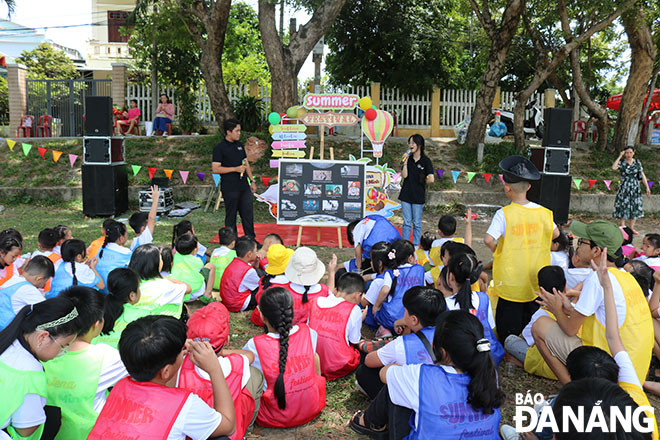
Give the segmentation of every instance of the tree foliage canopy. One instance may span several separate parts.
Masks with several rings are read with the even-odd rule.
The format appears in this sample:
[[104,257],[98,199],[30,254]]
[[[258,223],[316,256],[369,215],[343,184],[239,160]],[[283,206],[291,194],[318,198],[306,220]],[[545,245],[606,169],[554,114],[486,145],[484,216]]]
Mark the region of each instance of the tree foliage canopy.
[[42,43],[34,49],[30,51],[23,51],[20,57],[16,58],[16,61],[26,66],[28,70],[27,77],[33,79],[73,79],[79,76],[75,66],[72,61],[68,58],[64,52],[53,48],[49,43]]

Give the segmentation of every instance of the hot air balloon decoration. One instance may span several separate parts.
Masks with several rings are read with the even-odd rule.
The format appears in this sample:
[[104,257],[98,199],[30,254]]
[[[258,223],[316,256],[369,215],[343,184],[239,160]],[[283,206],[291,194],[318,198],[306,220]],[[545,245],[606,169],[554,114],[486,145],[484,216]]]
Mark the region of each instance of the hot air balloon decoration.
[[370,119],[365,113],[361,125],[363,132],[371,142],[373,149],[373,156],[377,158],[382,157],[382,151],[384,142],[393,130],[394,120],[393,116],[388,112],[381,110],[375,110],[376,116]]

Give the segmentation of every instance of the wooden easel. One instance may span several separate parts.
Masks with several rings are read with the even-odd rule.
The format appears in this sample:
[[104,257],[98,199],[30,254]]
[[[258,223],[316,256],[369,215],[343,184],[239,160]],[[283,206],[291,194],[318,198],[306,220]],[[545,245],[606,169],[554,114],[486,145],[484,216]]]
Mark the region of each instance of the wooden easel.
[[[320,144],[320,159],[323,160],[324,146],[324,127],[321,127]],[[297,237],[296,248],[300,247],[302,238],[303,225],[299,225]],[[337,231],[338,241],[338,246],[341,250],[343,247],[342,242],[341,227],[336,227]],[[321,240],[321,226],[317,226],[317,241],[320,242]],[[334,148],[331,146],[329,150],[330,154],[330,160],[334,162]],[[314,146],[310,147],[310,151],[309,160],[313,159],[314,153]]]
[[218,210],[222,199],[222,190],[221,192],[220,187],[219,185],[216,187],[212,188],[208,195],[205,207],[204,212],[208,212],[209,207],[215,195],[215,194],[217,190],[217,198],[214,209],[216,211]]

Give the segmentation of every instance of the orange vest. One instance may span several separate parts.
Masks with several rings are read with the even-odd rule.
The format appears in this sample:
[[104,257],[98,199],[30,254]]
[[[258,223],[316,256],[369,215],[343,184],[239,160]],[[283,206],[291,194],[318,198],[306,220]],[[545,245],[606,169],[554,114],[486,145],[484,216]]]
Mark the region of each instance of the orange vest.
[[[52,252],[50,254],[47,258],[52,262],[54,267],[56,262],[61,260],[61,256],[55,253],[56,252]],[[46,292],[49,292],[51,289],[51,284],[52,278],[49,278],[45,285],[43,289],[45,293]]]
[[0,272],[0,286],[1,286],[11,278],[14,274],[14,264],[10,264],[12,265],[6,266],[1,270],[4,270],[4,273]]
[[105,236],[101,236],[103,237],[98,238],[90,243],[89,247],[87,249],[87,254],[88,258],[91,258],[96,256],[97,255],[105,240]]

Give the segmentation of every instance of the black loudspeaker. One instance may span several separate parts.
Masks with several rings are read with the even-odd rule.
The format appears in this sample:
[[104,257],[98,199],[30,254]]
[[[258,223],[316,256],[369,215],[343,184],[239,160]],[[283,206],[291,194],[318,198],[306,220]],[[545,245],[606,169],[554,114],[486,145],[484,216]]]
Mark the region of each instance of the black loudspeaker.
[[572,109],[552,108],[546,108],[544,111],[544,133],[542,141],[542,146],[569,147],[570,145],[570,134],[572,119]]
[[112,98],[107,96],[89,96],[85,98],[85,136],[113,136]]
[[83,152],[84,164],[105,164],[125,162],[125,150],[123,137],[83,137]]
[[554,222],[557,224],[567,224],[570,206],[570,196],[572,179],[570,175],[554,175],[542,174],[541,180],[531,182],[531,187],[527,194],[528,199],[549,209],[553,212]]
[[530,160],[540,172],[548,174],[567,175],[570,171],[570,164],[571,152],[570,148],[541,147],[543,148],[531,148]]
[[83,212],[86,216],[105,216],[118,215],[128,210],[128,182],[127,167],[124,163],[114,165],[82,165],[82,174]]

